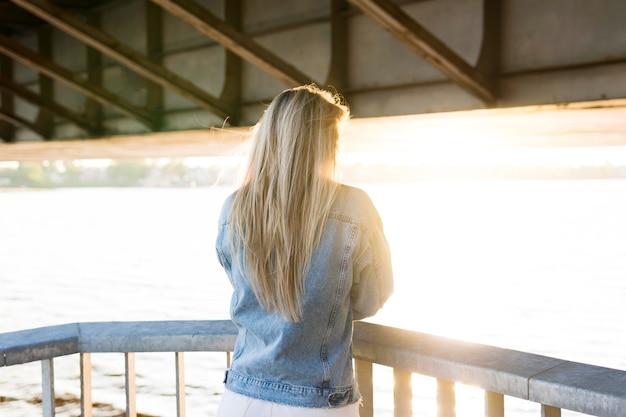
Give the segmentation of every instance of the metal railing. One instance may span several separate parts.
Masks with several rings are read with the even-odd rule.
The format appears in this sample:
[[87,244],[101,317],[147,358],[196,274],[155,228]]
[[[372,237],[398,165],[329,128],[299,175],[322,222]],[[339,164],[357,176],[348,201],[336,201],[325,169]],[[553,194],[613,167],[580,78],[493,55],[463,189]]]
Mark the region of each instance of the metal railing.
[[[354,352],[357,378],[364,402],[361,417],[373,417],[374,411],[373,363],[393,368],[394,382],[394,417],[412,417],[412,373],[434,377],[437,382],[437,405],[439,417],[455,417],[455,382],[475,386],[485,391],[484,408],[486,417],[504,417],[504,396],[515,397],[541,404],[541,417],[558,417],[564,409],[601,417],[626,417],[626,371],[611,369],[544,356],[456,340],[358,321],[354,333]],[[91,353],[120,352],[125,354],[126,417],[136,417],[134,357],[136,352],[174,352],[176,364],[176,400],[178,417],[185,417],[184,352],[232,352],[236,336],[236,327],[228,320],[213,321],[175,321],[76,323],[0,334],[0,366],[10,366],[40,361],[42,365],[42,412],[44,417],[55,416],[53,358],[80,353],[81,379],[81,416],[92,417],[91,378]]]

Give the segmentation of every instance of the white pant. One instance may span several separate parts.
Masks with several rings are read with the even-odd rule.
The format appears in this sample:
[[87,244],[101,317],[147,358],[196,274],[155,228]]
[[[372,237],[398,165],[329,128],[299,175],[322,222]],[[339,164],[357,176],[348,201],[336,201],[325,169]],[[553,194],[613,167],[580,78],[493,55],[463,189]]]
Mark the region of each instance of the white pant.
[[314,408],[298,407],[275,403],[245,396],[226,389],[222,397],[217,413],[217,417],[359,417],[359,403],[350,404],[339,408]]

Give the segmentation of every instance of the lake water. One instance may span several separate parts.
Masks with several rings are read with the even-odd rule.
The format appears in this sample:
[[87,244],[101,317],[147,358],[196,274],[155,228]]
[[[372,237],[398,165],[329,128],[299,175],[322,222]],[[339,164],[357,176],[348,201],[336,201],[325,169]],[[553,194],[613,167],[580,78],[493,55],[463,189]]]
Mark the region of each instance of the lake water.
[[[360,185],[370,193],[382,216],[392,252],[397,291],[372,322],[619,369],[626,369],[626,179],[610,180],[516,181],[451,181]],[[217,214],[230,187],[186,189],[76,189],[0,191],[0,332],[81,321],[227,319],[230,288],[214,254]],[[173,354],[137,354],[138,412],[162,417],[175,416]],[[221,394],[225,355],[221,353],[186,353],[187,412],[188,416],[212,416]],[[39,414],[40,368],[38,363],[0,370],[0,417],[19,417]],[[114,416],[124,409],[123,376],[124,359],[122,354],[93,354],[95,416]],[[57,416],[78,416],[78,358],[74,355],[55,360],[56,393],[67,397],[70,404],[57,410]],[[415,416],[436,416],[434,382],[426,377],[415,377]],[[388,369],[376,367],[376,416],[391,416],[391,377]],[[457,416],[482,415],[482,391],[460,386],[457,404]],[[538,416],[540,406],[506,397],[507,416]],[[563,410],[563,416],[580,415]]]

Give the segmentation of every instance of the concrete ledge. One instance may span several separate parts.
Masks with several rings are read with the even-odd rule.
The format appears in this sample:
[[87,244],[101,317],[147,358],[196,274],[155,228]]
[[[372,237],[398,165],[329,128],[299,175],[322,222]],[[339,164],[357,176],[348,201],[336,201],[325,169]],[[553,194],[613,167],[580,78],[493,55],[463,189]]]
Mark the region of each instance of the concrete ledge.
[[355,324],[354,356],[359,359],[422,374],[441,379],[477,386],[486,390],[560,408],[603,417],[624,417],[626,408],[626,371],[605,368],[507,349],[471,343],[395,328],[361,322]]
[[479,386],[487,390],[525,399],[529,398],[528,381],[532,376],[563,363],[563,360],[511,350],[461,341],[410,331],[367,323],[356,323],[354,354],[357,358],[446,380]]
[[[395,328],[357,321],[355,326],[353,351],[355,358],[444,380],[473,385],[486,390],[560,408],[603,417],[623,417],[626,409],[626,371],[605,368],[512,350],[466,342]],[[83,352],[152,352],[233,351],[237,331],[235,325],[229,320],[211,321],[167,321],[76,323],[0,334],[0,366],[9,366]]]
[[165,352],[206,351],[233,351],[237,330],[233,323],[229,320],[220,320],[218,321],[161,321],[81,323],[80,328],[80,344],[79,348],[81,352]]
[[9,366],[83,352],[138,352],[233,351],[237,330],[231,320],[220,320],[218,321],[173,321],[78,323],[52,326],[0,334],[0,344],[1,366]]
[[615,417],[624,417],[626,413],[626,372],[575,362],[567,362],[533,377],[529,382],[530,400],[549,405],[568,404],[569,409],[596,416]]
[[67,324],[63,325],[46,327],[0,334],[0,350],[4,359],[3,366],[9,366],[77,353],[78,351],[78,324]]

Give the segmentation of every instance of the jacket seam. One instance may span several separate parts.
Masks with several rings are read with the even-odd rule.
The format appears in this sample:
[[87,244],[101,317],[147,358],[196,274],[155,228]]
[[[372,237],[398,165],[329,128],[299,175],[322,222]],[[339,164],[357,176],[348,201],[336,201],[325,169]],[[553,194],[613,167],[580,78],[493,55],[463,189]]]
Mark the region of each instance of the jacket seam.
[[328,323],[326,332],[323,339],[321,356],[324,373],[323,385],[326,387],[330,382],[330,371],[328,363],[328,341],[335,326],[336,315],[343,296],[349,262],[350,253],[354,243],[357,232],[357,228],[353,227],[343,253],[336,293]]

